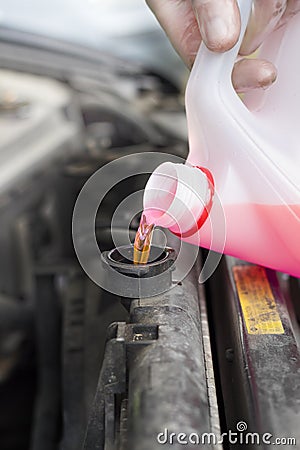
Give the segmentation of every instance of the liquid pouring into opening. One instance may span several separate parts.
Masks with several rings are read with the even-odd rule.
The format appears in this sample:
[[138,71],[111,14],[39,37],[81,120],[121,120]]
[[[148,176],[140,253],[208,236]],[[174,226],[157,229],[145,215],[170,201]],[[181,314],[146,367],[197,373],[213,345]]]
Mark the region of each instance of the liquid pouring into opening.
[[146,264],[149,258],[152,238],[153,235],[154,225],[153,223],[148,223],[145,215],[143,212],[141,219],[139,227],[135,237],[134,246],[133,260],[134,264]]

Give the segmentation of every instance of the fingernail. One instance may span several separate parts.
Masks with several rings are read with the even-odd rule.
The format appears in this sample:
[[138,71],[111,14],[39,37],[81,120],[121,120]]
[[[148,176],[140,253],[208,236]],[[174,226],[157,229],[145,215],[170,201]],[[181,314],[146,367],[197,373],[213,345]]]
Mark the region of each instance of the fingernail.
[[227,47],[228,35],[229,30],[227,24],[221,17],[217,17],[207,23],[203,27],[203,34],[204,34],[203,38],[207,46],[212,50],[221,51]]
[[277,73],[275,68],[270,62],[263,60],[254,60],[244,59],[235,64],[232,75],[233,84],[235,88],[238,93],[247,92],[254,89],[266,89],[273,84],[276,79]]
[[213,7],[211,3],[202,5],[198,10],[198,21],[201,35],[205,43],[210,50],[222,52],[228,50],[234,46],[238,38],[240,30],[240,19],[238,11],[236,11],[231,2],[224,2],[222,9]]
[[267,88],[272,85],[275,81],[277,77],[277,72],[275,68],[268,63],[263,62],[260,67],[260,71],[258,79],[258,87],[265,88]]

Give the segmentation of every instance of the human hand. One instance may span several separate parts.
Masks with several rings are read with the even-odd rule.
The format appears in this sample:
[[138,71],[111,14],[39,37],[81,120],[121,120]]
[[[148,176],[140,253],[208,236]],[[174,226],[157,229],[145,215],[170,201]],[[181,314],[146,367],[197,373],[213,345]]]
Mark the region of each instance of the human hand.
[[[153,12],[175,48],[188,67],[191,68],[202,40],[210,50],[217,52],[224,52],[233,47],[237,41],[240,33],[240,17],[239,10],[236,0],[145,0]],[[271,32],[284,25],[292,17],[300,11],[300,0],[253,0],[252,11],[240,50],[240,55],[246,56],[254,52]],[[276,69],[271,62],[265,60],[240,58],[235,64],[232,75],[232,82],[237,92],[244,92],[256,88],[266,88],[276,80]]]

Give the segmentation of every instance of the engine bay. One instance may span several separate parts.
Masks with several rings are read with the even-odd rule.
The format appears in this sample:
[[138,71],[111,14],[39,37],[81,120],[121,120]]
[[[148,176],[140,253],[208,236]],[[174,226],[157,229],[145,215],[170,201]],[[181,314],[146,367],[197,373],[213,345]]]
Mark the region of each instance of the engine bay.
[[[59,450],[100,449],[111,450],[171,448],[182,448],[177,438],[180,433],[211,433],[216,436],[237,428],[243,422],[250,431],[300,440],[298,423],[300,413],[299,280],[267,269],[256,283],[271,286],[273,307],[278,310],[285,333],[248,335],[245,323],[246,315],[233,274],[234,267],[247,272],[248,263],[224,256],[214,275],[204,285],[198,283],[199,271],[207,255],[203,250],[185,280],[169,279],[173,289],[148,298],[130,298],[115,295],[100,288],[88,277],[78,262],[72,240],[72,219],[75,202],[82,188],[91,175],[106,164],[126,155],[161,152],[185,159],[187,152],[187,136],[183,96],[180,88],[158,73],[114,59],[89,55],[83,58],[78,49],[62,59],[62,51],[40,59],[41,49],[13,46],[19,58],[12,59],[9,42],[2,42],[3,63],[0,72],[0,199],[1,220],[0,241],[1,260],[0,283],[0,449],[5,450]],[[143,189],[148,175],[142,174],[117,184],[108,192],[98,210],[95,222],[95,231],[100,251],[108,251],[114,248],[111,232],[112,217],[117,206],[132,193]],[[116,234],[134,239],[140,218],[126,210],[116,225]],[[223,442],[205,443],[204,448],[233,448],[226,437]],[[168,245],[176,250],[179,240],[167,234]],[[265,448],[255,442],[248,448]],[[261,314],[268,314],[267,305]]]

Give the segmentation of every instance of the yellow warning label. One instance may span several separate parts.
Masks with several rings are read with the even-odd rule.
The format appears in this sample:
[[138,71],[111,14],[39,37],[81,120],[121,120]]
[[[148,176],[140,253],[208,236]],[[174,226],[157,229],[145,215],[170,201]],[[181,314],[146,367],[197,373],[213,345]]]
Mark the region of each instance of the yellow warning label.
[[242,309],[247,330],[249,334],[283,334],[284,330],[276,305],[275,299],[269,283],[265,269],[259,266],[240,265],[233,267],[233,273]]

